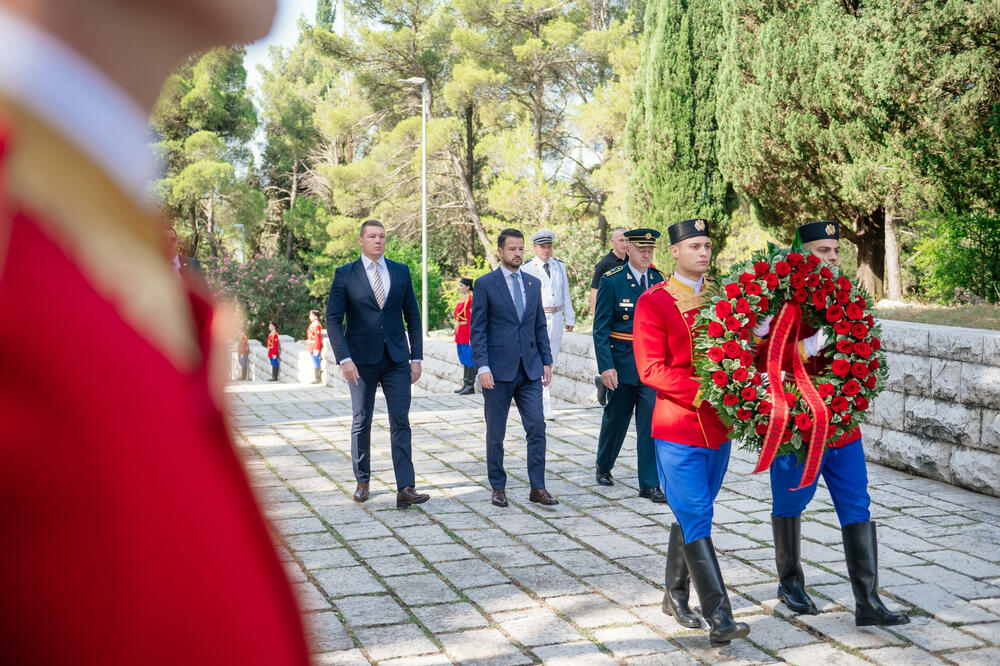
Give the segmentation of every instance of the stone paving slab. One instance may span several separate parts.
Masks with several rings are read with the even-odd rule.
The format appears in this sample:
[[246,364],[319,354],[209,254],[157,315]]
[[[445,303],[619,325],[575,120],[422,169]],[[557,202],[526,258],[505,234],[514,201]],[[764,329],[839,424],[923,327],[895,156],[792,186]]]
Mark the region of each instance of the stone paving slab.
[[362,506],[352,501],[354,482],[350,459],[350,399],[337,389],[289,385],[239,384],[228,392],[252,482],[274,525],[278,550],[300,597],[316,664],[423,666],[446,664],[770,664],[999,664],[1000,653],[1000,499],[869,464],[873,515],[879,526],[880,583],[887,606],[910,613],[914,622],[897,628],[856,627],[837,519],[823,482],[803,518],[803,564],[809,589],[823,613],[795,617],[776,598],[767,475],[751,475],[754,459],[735,449],[715,513],[713,534],[735,614],[751,625],[751,635],[722,648],[710,648],[705,630],[688,630],[661,612],[663,566],[671,511],[637,497],[635,439],[630,436],[614,469],[615,487],[595,486],[592,468],[602,410],[556,401],[556,420],[548,421],[547,486],[562,503],[553,509],[528,503],[523,431],[512,409],[506,453],[510,507],[502,510],[489,504],[481,396],[438,395],[415,388],[411,414],[417,487],[432,494],[428,504],[397,511],[385,401],[378,395],[373,426],[371,499]]

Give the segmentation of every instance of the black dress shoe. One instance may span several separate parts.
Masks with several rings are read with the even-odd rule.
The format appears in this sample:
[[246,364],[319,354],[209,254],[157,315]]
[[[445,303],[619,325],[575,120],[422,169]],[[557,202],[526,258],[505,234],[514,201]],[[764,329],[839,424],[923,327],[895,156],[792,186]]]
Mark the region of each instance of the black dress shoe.
[[597,469],[595,476],[596,481],[599,485],[606,486],[613,486],[614,484],[612,476],[610,471],[604,471]]
[[508,506],[508,503],[504,489],[493,489],[491,497],[491,503],[495,506],[503,508]]
[[369,482],[361,482],[359,481],[355,492],[353,496],[355,502],[364,502],[368,499],[369,495]]
[[667,499],[661,489],[657,487],[647,488],[640,489],[639,494],[640,497],[648,499],[655,503],[667,503]]
[[607,403],[607,387],[603,383],[600,376],[595,376],[595,385],[597,389],[597,398],[598,402],[603,408]]
[[429,495],[416,493],[413,486],[407,486],[397,493],[397,508],[404,508],[425,502],[429,499]]
[[543,488],[541,489],[531,489],[529,496],[529,500],[535,503],[539,503],[546,506],[553,506],[560,503],[548,493],[548,491]]

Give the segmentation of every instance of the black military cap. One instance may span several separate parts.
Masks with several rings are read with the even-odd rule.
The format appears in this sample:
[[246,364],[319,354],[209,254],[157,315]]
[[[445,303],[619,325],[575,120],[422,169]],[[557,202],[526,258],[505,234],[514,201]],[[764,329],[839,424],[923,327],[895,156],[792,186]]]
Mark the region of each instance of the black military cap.
[[656,241],[661,235],[659,231],[648,228],[640,228],[627,231],[623,234],[628,242],[638,247],[647,246],[655,247]]
[[803,243],[825,239],[839,239],[839,226],[837,222],[828,220],[807,223],[802,225],[797,228],[797,234]]
[[709,236],[709,229],[707,220],[699,218],[681,221],[672,225],[668,228],[668,233],[671,245],[675,244],[686,239],[699,236]]

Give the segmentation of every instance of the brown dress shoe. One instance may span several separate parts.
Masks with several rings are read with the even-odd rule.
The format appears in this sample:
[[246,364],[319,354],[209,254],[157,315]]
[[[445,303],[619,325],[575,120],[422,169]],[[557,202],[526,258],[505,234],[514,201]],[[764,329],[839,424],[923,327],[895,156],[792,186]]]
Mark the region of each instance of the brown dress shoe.
[[425,502],[429,499],[429,495],[416,493],[413,486],[407,486],[397,493],[397,501],[396,499],[397,508],[405,508],[415,504],[419,504]]
[[531,489],[529,499],[532,502],[539,503],[546,506],[551,506],[559,504],[557,500],[549,494],[546,489],[542,488],[540,489]]
[[504,489],[493,489],[492,494],[491,501],[493,505],[500,507],[507,507],[508,503]]
[[369,482],[358,482],[356,490],[353,497],[356,502],[363,502],[367,500],[369,496]]

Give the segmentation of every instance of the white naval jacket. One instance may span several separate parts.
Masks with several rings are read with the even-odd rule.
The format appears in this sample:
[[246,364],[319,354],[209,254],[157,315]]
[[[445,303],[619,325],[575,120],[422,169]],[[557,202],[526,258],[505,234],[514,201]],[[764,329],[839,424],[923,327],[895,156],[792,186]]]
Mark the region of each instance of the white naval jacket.
[[547,275],[543,267],[544,263],[537,256],[522,265],[522,270],[540,279],[542,284],[542,304],[548,314],[552,313],[550,309],[562,306],[562,313],[564,317],[564,325],[575,326],[575,313],[571,302],[570,289],[565,263],[553,256],[548,261],[551,277]]

